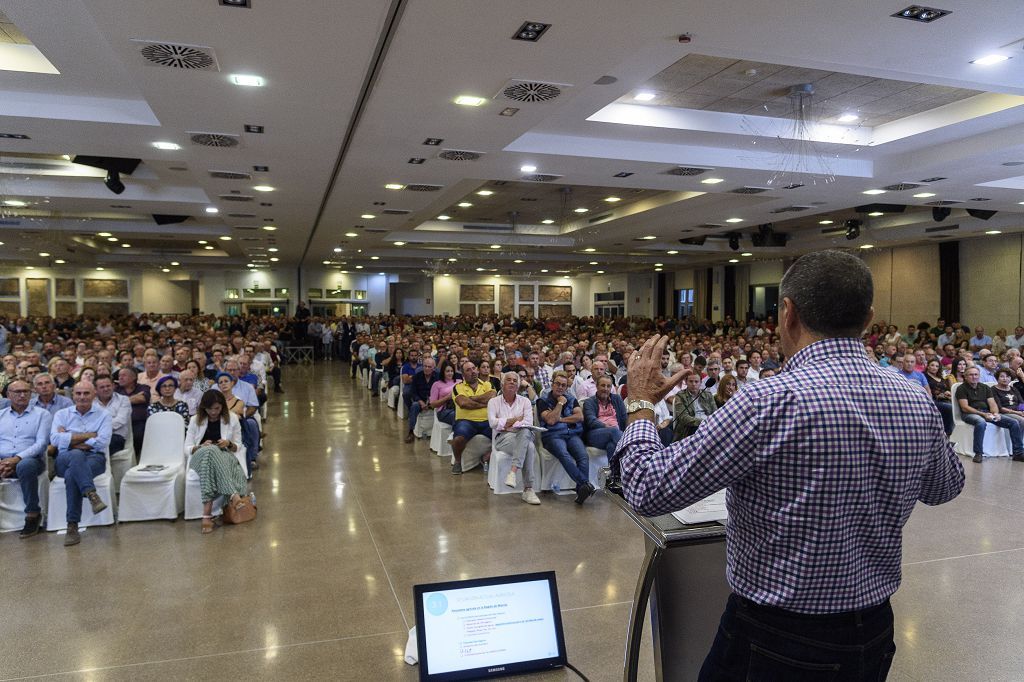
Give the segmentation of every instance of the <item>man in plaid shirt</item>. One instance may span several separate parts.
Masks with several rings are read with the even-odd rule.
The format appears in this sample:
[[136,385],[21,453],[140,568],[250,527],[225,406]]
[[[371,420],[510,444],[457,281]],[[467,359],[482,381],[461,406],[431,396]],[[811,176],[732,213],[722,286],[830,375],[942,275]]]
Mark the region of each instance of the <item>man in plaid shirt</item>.
[[727,579],[732,589],[714,644],[702,668],[700,680],[776,680],[797,679],[884,680],[895,653],[890,595],[899,587],[903,529],[917,500],[933,506],[954,499],[964,487],[964,470],[945,436],[939,412],[921,389],[866,359],[859,337],[872,318],[873,285],[869,269],[858,259],[840,251],[823,251],[798,258],[781,282],[779,332],[787,363],[779,376],[748,384],[702,423],[695,434],[664,449],[653,422],[654,413],[636,401],[658,402],[681,377],[664,378],[659,361],[667,339],[654,336],[629,361],[630,419],[617,450],[625,497],[638,513],[656,515],[680,509],[727,487]]

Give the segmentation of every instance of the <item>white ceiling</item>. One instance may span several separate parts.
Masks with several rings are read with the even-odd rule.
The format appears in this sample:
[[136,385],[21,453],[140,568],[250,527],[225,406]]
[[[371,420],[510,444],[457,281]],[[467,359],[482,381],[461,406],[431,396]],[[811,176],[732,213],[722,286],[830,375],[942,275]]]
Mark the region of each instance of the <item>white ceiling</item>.
[[[722,235],[740,231],[743,247],[762,259],[827,246],[903,244],[1024,229],[1020,167],[1002,165],[1024,160],[1024,52],[1016,23],[1017,1],[943,1],[952,14],[929,25],[889,17],[903,6],[845,2],[825,12],[812,0],[683,2],[589,0],[585,3],[482,3],[465,0],[366,0],[357,3],[252,1],[252,8],[223,7],[217,0],[177,0],[171,4],[122,0],[0,0],[0,10],[61,73],[0,73],[0,133],[27,134],[31,139],[0,139],[0,163],[6,154],[91,155],[141,158],[143,163],[116,196],[98,178],[0,174],[0,199],[26,201],[28,208],[2,207],[0,262],[38,264],[37,245],[74,263],[239,267],[267,263],[268,247],[278,248],[276,267],[371,264],[379,270],[416,272],[449,256],[453,272],[497,265],[504,272],[531,272],[543,262],[569,262],[576,272],[722,262],[733,255]],[[853,91],[899,81],[903,100],[955,93],[920,112],[907,106],[875,112],[865,97],[832,106],[863,106],[874,137],[824,130],[817,147],[795,146],[835,181],[806,177],[801,188],[781,189],[777,167],[794,162],[775,133],[786,112],[732,113],[683,98],[655,108],[628,104],[636,91],[663,81],[674,65],[704,60],[711,64],[778,65],[829,88],[839,80]],[[515,231],[467,231],[462,224],[505,215],[525,196],[522,165],[532,165],[595,204],[586,215],[570,214],[553,227],[517,221]],[[878,202],[923,206],[934,200],[955,200],[952,232],[933,233],[930,208],[868,219],[858,242],[822,233],[818,220],[849,217],[851,207]],[[183,71],[149,65],[137,52],[139,39],[202,46],[215,52],[220,71]],[[563,95],[548,103],[521,103],[515,116],[499,115],[511,102],[491,98],[512,78],[562,84]],[[786,249],[751,248],[749,233],[767,221],[791,235]],[[214,149],[190,144],[190,131],[238,135],[236,148]],[[526,20],[552,24],[536,44],[509,39]],[[917,190],[865,196],[864,189],[945,177]],[[482,153],[476,161],[447,161],[437,156],[444,148]],[[262,89],[232,85],[230,74],[256,74],[266,81]],[[439,192],[387,191],[385,183],[440,185]],[[1015,57],[987,68],[969,62],[994,51]],[[185,223],[159,226],[148,216],[161,213],[193,216]],[[463,93],[488,98],[481,107],[459,107],[452,100]],[[133,247],[129,249],[85,236],[108,230]],[[722,82],[720,97],[764,102]],[[210,169],[251,173],[250,180],[212,179]],[[690,178],[665,172],[678,165],[710,168]],[[998,211],[988,222],[964,215],[963,207]],[[711,234],[703,246],[680,245],[678,239]],[[743,186],[772,187],[761,195],[733,194]],[[220,199],[234,192],[255,197],[246,203]],[[157,151],[154,141],[175,142],[181,150]],[[452,208],[477,196],[464,216]],[[264,134],[243,132],[247,123],[264,126]],[[606,191],[624,201],[601,206]],[[474,194],[484,186],[496,192],[489,198]],[[618,118],[597,113],[618,105]],[[988,93],[956,101],[966,90]],[[642,121],[638,108],[658,115]],[[925,189],[936,197],[912,198]]]

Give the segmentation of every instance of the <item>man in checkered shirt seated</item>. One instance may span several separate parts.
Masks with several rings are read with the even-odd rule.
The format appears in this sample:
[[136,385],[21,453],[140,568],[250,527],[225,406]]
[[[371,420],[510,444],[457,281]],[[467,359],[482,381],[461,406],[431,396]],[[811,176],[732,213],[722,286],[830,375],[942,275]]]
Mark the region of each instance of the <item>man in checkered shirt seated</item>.
[[944,433],[941,417],[930,396],[895,372],[879,367],[865,356],[860,336],[872,319],[873,283],[869,269],[856,257],[836,250],[804,255],[791,266],[781,282],[779,331],[786,364],[780,375],[750,383],[701,423],[693,435],[664,448],[655,427],[653,407],[682,376],[665,379],[659,361],[667,340],[655,335],[628,361],[629,422],[616,452],[625,498],[640,514],[657,515],[680,509],[726,487],[728,511],[726,576],[732,590],[714,643],[702,669],[699,680],[884,680],[895,653],[893,613],[889,601],[901,580],[902,529],[917,501],[934,506],[954,499],[964,487],[964,471]]

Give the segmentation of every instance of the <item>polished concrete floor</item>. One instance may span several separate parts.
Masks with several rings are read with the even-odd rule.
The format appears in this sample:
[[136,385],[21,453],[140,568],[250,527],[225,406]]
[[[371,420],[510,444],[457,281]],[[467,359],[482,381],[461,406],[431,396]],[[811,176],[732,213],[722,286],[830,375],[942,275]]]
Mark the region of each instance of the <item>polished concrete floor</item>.
[[[453,478],[446,462],[430,452],[426,441],[403,444],[404,429],[394,413],[348,379],[341,363],[285,369],[286,392],[272,403],[263,465],[253,482],[260,508],[257,522],[200,536],[198,522],[152,522],[86,530],[81,546],[65,549],[54,533],[21,542],[14,533],[0,536],[0,579],[4,585],[0,621],[0,680],[40,678],[79,680],[193,680],[236,677],[264,679],[415,680],[418,671],[401,661],[408,629],[413,623],[412,588],[417,583],[542,570],[557,571],[569,659],[592,680],[620,680],[625,627],[644,544],[637,529],[600,494],[581,509],[570,498],[544,494],[542,507],[528,507],[512,495],[491,496],[479,470]],[[1024,571],[1024,465],[1003,460],[976,465],[965,460],[969,481],[961,498],[940,508],[918,507],[906,530],[903,586],[895,598],[898,652],[891,680],[1019,680],[1024,678]],[[654,679],[649,643],[641,668],[642,679]],[[544,680],[575,680],[573,673],[561,671],[543,676]]]

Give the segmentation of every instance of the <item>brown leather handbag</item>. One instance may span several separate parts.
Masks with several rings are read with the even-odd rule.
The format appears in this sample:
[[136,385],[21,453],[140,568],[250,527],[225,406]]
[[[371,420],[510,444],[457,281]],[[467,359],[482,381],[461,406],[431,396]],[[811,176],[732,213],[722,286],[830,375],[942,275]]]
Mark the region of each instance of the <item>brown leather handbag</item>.
[[255,520],[257,513],[257,509],[250,496],[243,496],[236,505],[229,504],[224,508],[223,517],[224,523],[229,524],[240,524]]

